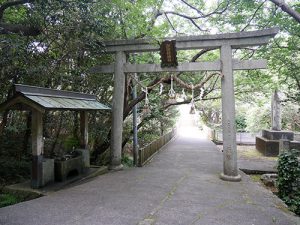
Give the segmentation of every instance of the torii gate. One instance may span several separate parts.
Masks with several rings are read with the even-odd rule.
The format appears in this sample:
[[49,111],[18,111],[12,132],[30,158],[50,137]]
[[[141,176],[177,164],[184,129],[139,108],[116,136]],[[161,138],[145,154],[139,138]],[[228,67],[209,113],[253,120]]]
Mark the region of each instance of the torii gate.
[[223,75],[221,83],[222,89],[222,116],[223,138],[223,171],[220,176],[221,179],[228,181],[240,181],[242,177],[238,174],[237,159],[236,134],[235,121],[235,104],[234,91],[233,70],[265,69],[267,64],[266,60],[248,60],[240,61],[232,58],[232,49],[236,49],[251,46],[265,45],[273,37],[279,32],[278,28],[273,28],[256,31],[210,35],[193,36],[170,38],[165,38],[165,40],[176,40],[176,50],[185,50],[209,48],[219,48],[221,55],[220,60],[209,62],[194,62],[184,63],[176,67],[168,68],[163,68],[157,64],[134,64],[126,63],[126,58],[125,53],[160,51],[160,46],[153,44],[152,40],[143,39],[135,40],[118,40],[105,42],[106,49],[107,53],[115,54],[115,63],[110,65],[97,66],[92,68],[90,72],[101,73],[114,73],[114,86],[112,108],[111,158],[110,169],[115,170],[122,169],[121,158],[123,122],[124,95],[125,81],[125,73],[158,72],[181,72],[204,71],[221,71]]

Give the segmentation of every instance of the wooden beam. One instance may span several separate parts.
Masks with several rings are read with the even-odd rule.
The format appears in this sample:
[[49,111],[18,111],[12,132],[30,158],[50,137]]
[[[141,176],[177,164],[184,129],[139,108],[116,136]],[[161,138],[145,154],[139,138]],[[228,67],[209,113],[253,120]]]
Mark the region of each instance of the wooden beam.
[[43,143],[43,115],[40,111],[34,110],[32,110],[32,123],[31,127],[32,141],[32,173],[31,184],[32,188],[39,188],[42,184],[42,172],[43,148],[44,148]]
[[[210,62],[195,62],[183,63],[175,67],[163,68],[158,64],[136,64],[124,63],[124,73],[142,73],[153,72],[151,73],[160,72],[185,72],[208,71],[221,71],[221,64],[220,60]],[[233,60],[233,69],[236,70],[264,69],[267,67],[267,60],[247,60],[241,61],[237,60]],[[109,65],[101,66],[96,66],[90,69],[89,73],[114,73],[114,64]]]
[[80,114],[80,142],[81,148],[86,149],[88,149],[88,112],[86,111],[81,111]]
[[233,48],[240,48],[250,46],[257,46],[267,44],[270,38],[274,37],[278,33],[279,29],[277,28],[273,28],[269,29],[253,31],[233,33],[229,33],[212,35],[187,36],[185,37],[171,37],[163,38],[158,40],[150,39],[128,40],[122,40],[108,41],[104,42],[105,47],[107,53],[113,53],[118,51],[133,52],[159,51],[160,47],[160,43],[164,40],[176,40],[176,49],[179,50],[197,49],[206,48],[215,48],[219,48],[223,45],[229,45]]

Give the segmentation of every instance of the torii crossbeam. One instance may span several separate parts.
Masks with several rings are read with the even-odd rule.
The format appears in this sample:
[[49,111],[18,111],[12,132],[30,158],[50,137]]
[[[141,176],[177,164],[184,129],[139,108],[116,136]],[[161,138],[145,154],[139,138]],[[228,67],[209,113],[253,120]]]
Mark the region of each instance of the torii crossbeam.
[[224,180],[231,181],[240,181],[242,177],[238,174],[237,159],[236,134],[235,121],[235,106],[234,91],[233,70],[265,69],[267,65],[266,60],[248,60],[240,61],[232,58],[232,49],[236,49],[251,46],[258,46],[267,44],[278,32],[278,28],[272,28],[263,30],[246,32],[211,35],[192,36],[171,38],[166,38],[162,40],[176,40],[176,50],[184,50],[210,48],[216,48],[220,49],[221,56],[219,60],[212,62],[197,62],[183,63],[177,67],[167,68],[163,68],[157,64],[134,64],[126,63],[126,58],[125,53],[159,51],[159,44],[154,44],[154,41],[150,39],[109,41],[105,43],[107,53],[113,53],[116,55],[114,64],[101,66],[96,66],[90,69],[90,72],[99,73],[115,73],[114,81],[113,104],[112,103],[113,115],[111,145],[111,161],[110,168],[114,170],[122,169],[121,158],[122,139],[125,78],[125,73],[157,72],[212,71],[221,71],[223,75],[221,83],[222,87],[222,116],[223,138],[223,161],[224,167],[220,177]]

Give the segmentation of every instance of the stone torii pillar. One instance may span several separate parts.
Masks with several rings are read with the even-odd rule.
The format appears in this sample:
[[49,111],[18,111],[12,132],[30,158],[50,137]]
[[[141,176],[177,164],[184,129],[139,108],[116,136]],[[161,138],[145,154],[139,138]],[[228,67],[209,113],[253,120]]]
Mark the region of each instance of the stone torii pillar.
[[123,128],[123,114],[124,102],[125,80],[125,74],[123,68],[126,61],[126,57],[124,52],[119,51],[114,55],[116,56],[114,70],[114,88],[113,92],[112,113],[112,121],[111,144],[111,153],[110,164],[109,169],[114,170],[120,170],[124,167],[121,163],[122,136]]
[[222,119],[223,141],[223,158],[224,156],[223,165],[223,173],[220,174],[221,179],[228,181],[240,181],[242,177],[238,174],[237,161],[237,153],[236,138],[235,115],[235,110],[234,87],[233,71],[232,60],[232,49],[230,45],[221,45],[221,51],[222,73],[223,75],[221,83],[222,85]]

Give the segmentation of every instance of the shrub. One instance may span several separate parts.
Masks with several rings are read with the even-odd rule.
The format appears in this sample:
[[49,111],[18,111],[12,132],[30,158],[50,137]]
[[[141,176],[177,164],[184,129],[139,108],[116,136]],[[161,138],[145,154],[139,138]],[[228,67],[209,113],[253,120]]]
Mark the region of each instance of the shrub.
[[246,121],[246,120],[245,116],[241,115],[237,115],[235,120],[236,126],[237,131],[240,132],[244,132],[247,126]]
[[288,205],[290,209],[298,215],[300,215],[300,165],[299,161],[297,157],[300,151],[294,150],[284,152],[279,155],[278,164],[278,180],[277,178],[278,193],[279,197]]
[[127,167],[133,167],[133,161],[132,157],[131,157],[128,155],[124,155],[122,158],[122,164]]
[[[0,185],[5,185],[19,182],[30,177],[31,160],[24,160],[18,161],[13,158],[5,157],[4,157],[0,159],[1,168],[0,166],[0,176],[3,180],[0,181]],[[4,182],[4,184],[1,183]]]
[[77,137],[76,137],[71,136],[67,137],[64,141],[63,145],[65,150],[67,151],[71,151],[74,148],[76,148],[80,146],[80,143]]

